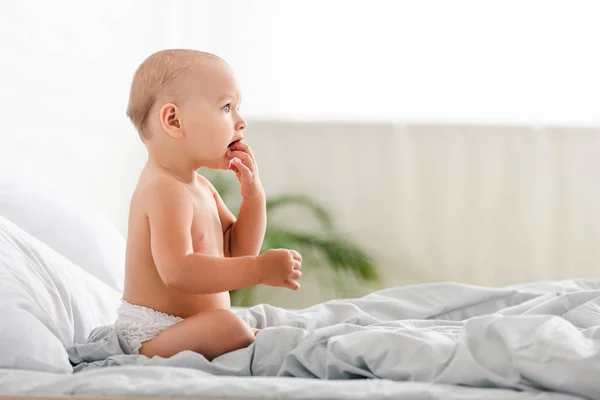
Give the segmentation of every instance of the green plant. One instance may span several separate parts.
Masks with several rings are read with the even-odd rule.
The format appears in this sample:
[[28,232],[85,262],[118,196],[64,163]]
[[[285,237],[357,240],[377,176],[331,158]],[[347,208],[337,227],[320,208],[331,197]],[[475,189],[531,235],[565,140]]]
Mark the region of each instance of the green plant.
[[[311,198],[301,195],[287,195],[267,199],[266,204],[268,222],[261,252],[273,248],[286,248],[298,250],[303,255],[303,271],[315,267],[329,267],[336,275],[335,284],[339,292],[343,292],[344,288],[345,277],[350,276],[361,282],[378,282],[379,278],[373,261],[369,255],[358,246],[349,240],[343,238],[334,232],[331,215],[321,206]],[[286,207],[300,207],[311,216],[318,223],[321,233],[308,233],[288,229],[271,222],[273,214]],[[237,215],[241,199],[237,191],[237,183],[232,176],[220,171],[201,170],[202,175],[209,179],[233,213]],[[236,306],[249,306],[253,304],[252,299],[255,286],[231,292],[232,304]]]

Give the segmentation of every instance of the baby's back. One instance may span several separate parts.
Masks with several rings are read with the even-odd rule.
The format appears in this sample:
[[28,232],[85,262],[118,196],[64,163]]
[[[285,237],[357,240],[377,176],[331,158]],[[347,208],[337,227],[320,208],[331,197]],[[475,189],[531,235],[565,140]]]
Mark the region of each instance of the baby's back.
[[[184,184],[165,174],[161,174],[147,167],[143,171],[132,198],[130,207],[125,270],[124,300],[132,304],[144,306],[167,314],[186,318],[209,309],[230,308],[230,298],[228,292],[212,294],[198,294],[182,292],[166,285],[160,275],[152,255],[150,222],[148,215],[149,203],[163,196],[172,196],[178,193],[188,194],[193,199],[193,218],[190,233],[194,253],[200,253],[223,258],[223,233],[214,198],[209,188],[200,181],[194,185]],[[164,190],[179,184],[187,190]]]

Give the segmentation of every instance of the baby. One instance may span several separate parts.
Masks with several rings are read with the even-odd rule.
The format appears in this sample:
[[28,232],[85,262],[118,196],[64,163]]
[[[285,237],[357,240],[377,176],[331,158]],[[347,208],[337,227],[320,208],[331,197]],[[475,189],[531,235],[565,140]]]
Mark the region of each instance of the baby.
[[[196,351],[210,360],[222,354],[248,346],[258,333],[231,311],[229,291],[262,284],[299,290],[298,280],[301,276],[301,255],[293,250],[275,249],[259,254],[266,228],[265,194],[260,181],[255,157],[249,146],[242,141],[246,123],[239,113],[241,94],[229,64],[214,55],[193,50],[164,50],[151,55],[139,66],[133,78],[127,114],[135,126],[148,152],[148,157],[131,200],[127,243],[124,291],[115,326],[134,350],[149,357],[156,356],[169,357],[183,350]],[[210,182],[196,172],[202,167],[233,171],[239,181],[242,200],[237,220],[230,212]]]

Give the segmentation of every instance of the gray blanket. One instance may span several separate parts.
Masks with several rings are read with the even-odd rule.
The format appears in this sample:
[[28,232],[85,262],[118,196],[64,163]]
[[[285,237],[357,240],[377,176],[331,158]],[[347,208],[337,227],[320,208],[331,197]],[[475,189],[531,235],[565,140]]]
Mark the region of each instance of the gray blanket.
[[193,368],[213,375],[298,377],[322,379],[351,379],[378,378],[399,381],[414,381],[523,390],[548,390],[600,399],[600,282],[571,280],[558,282],[541,282],[503,288],[493,288],[447,283],[417,285],[380,290],[358,299],[335,300],[298,311],[292,311],[261,304],[239,313],[252,326],[263,329],[249,347],[223,355],[210,362],[196,352],[184,351],[170,358],[149,358],[134,353],[112,326],[99,327],[91,333],[86,343],[77,344],[67,349],[75,371],[119,365],[155,365]]

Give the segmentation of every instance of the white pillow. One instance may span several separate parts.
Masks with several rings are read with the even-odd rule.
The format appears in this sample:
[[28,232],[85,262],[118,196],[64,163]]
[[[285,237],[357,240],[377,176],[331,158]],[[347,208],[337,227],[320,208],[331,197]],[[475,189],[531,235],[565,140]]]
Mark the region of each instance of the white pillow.
[[13,156],[0,158],[0,215],[5,217],[111,287],[122,292],[123,288],[126,240],[104,216],[81,203],[65,189],[45,181],[34,172],[30,171],[22,159]]
[[121,296],[119,292],[109,287],[68,260],[5,218],[0,217],[0,368],[24,369],[68,373],[73,372],[65,348],[76,342],[84,342],[91,330],[98,326],[113,324]]

